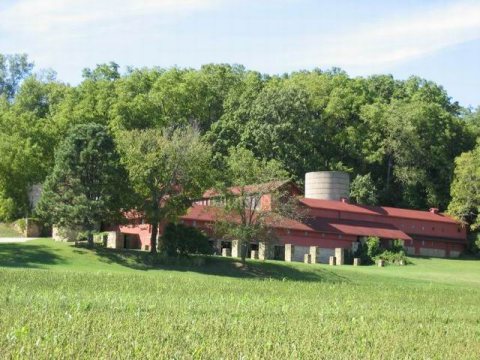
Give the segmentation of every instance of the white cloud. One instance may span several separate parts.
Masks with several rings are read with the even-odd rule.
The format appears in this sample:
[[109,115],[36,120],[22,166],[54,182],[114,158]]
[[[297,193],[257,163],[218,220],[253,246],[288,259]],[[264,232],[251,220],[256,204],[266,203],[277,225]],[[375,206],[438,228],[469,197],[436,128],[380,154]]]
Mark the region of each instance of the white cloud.
[[140,16],[157,15],[165,15],[172,16],[213,6],[219,0],[18,0],[12,5],[0,13],[0,26],[6,30],[13,28],[24,33],[48,33],[54,31],[67,31],[80,28],[94,24],[98,25],[102,23],[117,23]]
[[[0,5],[0,53],[27,52],[36,63],[37,68],[52,67],[58,71],[60,79],[77,82],[83,67],[111,60],[115,60],[123,65],[197,66],[206,62],[224,62],[241,63],[252,69],[268,72],[283,72],[304,68],[338,66],[356,75],[388,71],[397,64],[426,56],[448,47],[480,38],[480,0],[441,2],[419,10],[419,5],[402,7],[412,12],[400,16],[391,11],[380,21],[360,24],[348,15],[318,13],[317,35],[312,25],[304,28],[311,33],[302,32],[303,27],[298,17],[284,15],[292,7],[308,6],[309,1],[285,0],[16,0],[8,5]],[[337,16],[336,29],[328,21],[322,24],[326,16]],[[245,11],[235,14],[235,8],[250,11],[256,21],[250,21]]]
[[302,41],[303,53],[303,67],[307,61],[335,66],[376,69],[427,55],[444,48],[480,38],[480,2],[465,2],[458,2],[421,13],[410,14],[407,18],[387,19],[355,29],[349,29],[348,33],[329,34],[329,37],[309,38]]
[[60,79],[71,82],[80,80],[81,69],[112,60],[120,62],[124,65],[138,65],[139,59],[143,60],[142,54],[146,48],[154,47],[172,35],[171,28],[180,19],[192,14],[217,8],[223,0],[17,0],[9,5],[0,4],[0,53],[17,53],[26,52],[35,63],[37,69],[44,68],[53,68],[58,71]]

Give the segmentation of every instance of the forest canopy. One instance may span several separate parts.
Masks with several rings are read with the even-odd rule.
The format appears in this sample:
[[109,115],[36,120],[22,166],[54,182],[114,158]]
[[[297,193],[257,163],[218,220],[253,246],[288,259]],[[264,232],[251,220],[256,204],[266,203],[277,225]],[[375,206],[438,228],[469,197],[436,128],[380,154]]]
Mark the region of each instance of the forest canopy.
[[198,129],[203,140],[212,147],[212,166],[220,170],[225,166],[225,158],[232,147],[248,148],[259,159],[278,161],[294,180],[302,183],[305,172],[320,170],[347,170],[353,180],[358,175],[370,174],[371,184],[377,191],[377,200],[380,204],[422,209],[433,207],[446,209],[451,199],[450,188],[453,179],[456,157],[473,149],[480,130],[479,110],[464,109],[451,99],[445,89],[433,82],[414,76],[401,81],[390,75],[375,75],[368,77],[351,77],[340,69],[301,71],[280,75],[270,75],[248,70],[239,65],[209,64],[198,69],[172,68],[129,68],[123,74],[116,63],[101,64],[93,69],[84,69],[82,82],[74,86],[56,80],[53,72],[36,73],[27,55],[0,55],[0,219],[11,219],[29,214],[28,190],[32,184],[42,183],[53,168],[55,150],[71,128],[79,124],[94,123],[104,125],[116,141],[127,131],[147,129],[176,129],[188,125]]

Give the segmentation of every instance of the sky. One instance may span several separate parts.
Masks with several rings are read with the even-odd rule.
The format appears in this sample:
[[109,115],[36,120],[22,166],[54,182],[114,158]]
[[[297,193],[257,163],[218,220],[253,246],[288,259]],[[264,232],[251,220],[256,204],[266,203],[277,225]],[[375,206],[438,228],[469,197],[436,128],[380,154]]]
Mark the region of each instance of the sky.
[[365,76],[389,72],[400,80],[415,75],[434,81],[444,87],[453,100],[464,106],[480,106],[480,0],[435,1],[431,0],[338,0],[334,1],[312,0],[0,0],[0,54],[27,53],[38,69],[54,69],[58,79],[73,84],[81,82],[81,69],[110,61],[114,61],[122,66],[198,67],[207,63],[221,63],[242,64],[249,69],[271,74],[278,74],[304,69],[340,67],[352,76]]

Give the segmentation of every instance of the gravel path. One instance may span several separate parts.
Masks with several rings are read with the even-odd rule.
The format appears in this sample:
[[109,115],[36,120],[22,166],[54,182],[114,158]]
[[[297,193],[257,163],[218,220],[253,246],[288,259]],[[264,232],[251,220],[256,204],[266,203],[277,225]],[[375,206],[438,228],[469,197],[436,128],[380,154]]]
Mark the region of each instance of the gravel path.
[[0,238],[0,244],[5,243],[20,243],[28,241],[38,239],[36,238],[11,238],[5,237],[7,238]]

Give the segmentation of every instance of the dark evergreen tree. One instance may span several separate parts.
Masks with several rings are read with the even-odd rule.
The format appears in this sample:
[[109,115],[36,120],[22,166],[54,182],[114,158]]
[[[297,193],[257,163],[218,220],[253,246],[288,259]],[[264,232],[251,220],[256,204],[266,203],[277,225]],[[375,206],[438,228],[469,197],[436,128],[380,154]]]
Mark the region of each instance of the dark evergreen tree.
[[79,227],[86,231],[88,235],[89,245],[93,245],[93,231],[96,224],[101,221],[109,221],[119,217],[123,208],[128,207],[128,176],[125,170],[121,167],[118,154],[113,140],[104,126],[93,123],[75,126],[69,133],[56,152],[53,172],[47,177],[37,211],[39,215],[50,223],[66,227]]

